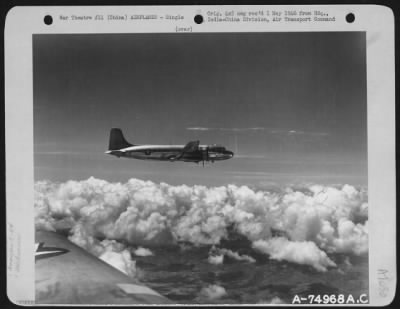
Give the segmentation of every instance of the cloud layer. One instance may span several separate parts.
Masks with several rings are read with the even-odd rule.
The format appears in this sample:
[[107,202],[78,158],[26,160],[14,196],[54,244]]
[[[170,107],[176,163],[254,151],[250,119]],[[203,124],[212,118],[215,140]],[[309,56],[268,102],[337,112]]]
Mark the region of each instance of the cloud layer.
[[206,287],[205,287],[200,291],[199,296],[201,299],[210,300],[214,300],[218,299],[227,295],[227,293],[224,287],[217,285],[210,285]]
[[[320,271],[336,266],[328,254],[337,253],[360,255],[368,252],[368,208],[366,191],[349,185],[333,186],[310,185],[300,188],[287,188],[271,191],[257,190],[244,186],[229,185],[218,187],[192,186],[174,186],[131,178],[127,183],[112,183],[92,177],[83,181],[68,181],[64,183],[53,183],[45,180],[35,183],[35,196],[36,228],[48,230],[67,230],[70,234],[70,240],[93,253],[106,259],[116,260],[116,256],[103,255],[107,252],[117,252],[123,261],[127,245],[148,247],[173,244],[183,241],[196,245],[218,245],[224,239],[228,238],[232,228],[238,234],[247,238],[255,250],[267,254],[271,258],[311,266]],[[223,249],[219,254],[251,262],[254,258]],[[148,255],[151,251],[137,249],[137,255]],[[131,264],[126,272],[132,271],[135,267]]]
[[237,261],[242,261],[250,263],[254,263],[256,260],[250,256],[245,254],[241,255],[240,254],[229,249],[223,248],[218,248],[212,247],[209,253],[208,259],[208,263],[217,265],[225,263],[224,262],[224,257],[226,256],[233,259]]

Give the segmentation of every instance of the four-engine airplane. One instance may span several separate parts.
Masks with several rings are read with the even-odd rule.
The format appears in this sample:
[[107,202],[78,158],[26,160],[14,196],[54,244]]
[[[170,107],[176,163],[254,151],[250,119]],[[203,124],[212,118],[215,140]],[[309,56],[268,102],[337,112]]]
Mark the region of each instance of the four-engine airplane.
[[110,132],[109,146],[107,151],[104,153],[120,157],[132,158],[136,159],[149,160],[168,161],[172,162],[177,161],[191,162],[198,163],[202,161],[204,167],[204,162],[209,161],[213,163],[215,161],[226,160],[232,158],[234,154],[233,152],[220,145],[200,145],[199,141],[191,141],[184,145],[134,145],[127,142],[120,128],[112,128]]

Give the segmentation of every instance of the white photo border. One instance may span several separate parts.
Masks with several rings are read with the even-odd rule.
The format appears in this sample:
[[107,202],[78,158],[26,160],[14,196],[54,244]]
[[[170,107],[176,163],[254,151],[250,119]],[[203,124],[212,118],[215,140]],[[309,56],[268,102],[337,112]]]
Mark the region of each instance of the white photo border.
[[[34,304],[35,295],[34,278],[34,220],[33,99],[32,34],[93,33],[175,33],[181,31],[189,31],[193,33],[208,32],[259,32],[366,31],[367,61],[368,172],[369,236],[369,305],[380,306],[390,304],[394,297],[396,286],[396,210],[395,141],[395,94],[394,15],[390,8],[377,5],[295,5],[292,6],[259,6],[91,6],[14,7],[7,14],[5,28],[5,126],[6,148],[6,189],[7,251],[7,293],[10,300],[17,304]],[[206,22],[209,12],[223,12],[231,10],[250,10],[321,10],[336,18],[334,22],[289,23],[233,22]],[[171,14],[184,16],[182,20],[136,20],[125,22],[112,20],[100,22],[92,20],[62,21],[59,16],[80,15]],[[204,15],[205,22],[197,25],[193,19],[196,14]],[[45,15],[53,16],[53,24],[49,26],[42,21]],[[345,17],[348,13],[353,13],[356,18],[354,23],[347,23]]]

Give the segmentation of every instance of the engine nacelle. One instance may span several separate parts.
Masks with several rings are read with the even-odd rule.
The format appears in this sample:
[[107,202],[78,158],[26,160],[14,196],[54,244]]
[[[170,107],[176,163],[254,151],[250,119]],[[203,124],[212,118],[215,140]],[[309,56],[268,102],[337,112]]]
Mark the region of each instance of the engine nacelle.
[[226,151],[226,148],[222,146],[218,145],[212,145],[208,147],[208,150],[212,152],[222,152]]

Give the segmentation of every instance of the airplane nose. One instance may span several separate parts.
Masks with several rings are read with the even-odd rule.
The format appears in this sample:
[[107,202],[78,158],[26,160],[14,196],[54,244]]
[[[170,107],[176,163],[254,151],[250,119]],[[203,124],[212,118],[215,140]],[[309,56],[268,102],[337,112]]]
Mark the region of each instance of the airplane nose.
[[229,156],[229,158],[232,158],[234,155],[235,154],[231,151],[225,151],[225,154]]

